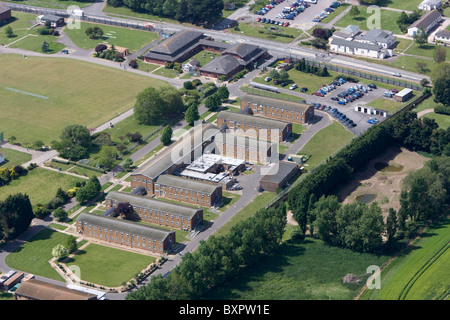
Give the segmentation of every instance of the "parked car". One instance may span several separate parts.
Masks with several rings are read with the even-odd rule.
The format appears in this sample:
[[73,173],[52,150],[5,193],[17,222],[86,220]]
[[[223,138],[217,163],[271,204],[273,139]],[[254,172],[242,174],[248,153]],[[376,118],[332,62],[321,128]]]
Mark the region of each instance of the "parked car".
[[306,87],[302,87],[301,90],[301,92],[305,92],[309,89]]
[[294,89],[298,88],[298,85],[296,84],[294,84],[289,87],[290,90],[294,90]]
[[401,77],[401,74],[399,73],[394,73],[393,76],[400,77]]
[[270,77],[267,77],[263,80],[266,82],[268,82],[272,80]]

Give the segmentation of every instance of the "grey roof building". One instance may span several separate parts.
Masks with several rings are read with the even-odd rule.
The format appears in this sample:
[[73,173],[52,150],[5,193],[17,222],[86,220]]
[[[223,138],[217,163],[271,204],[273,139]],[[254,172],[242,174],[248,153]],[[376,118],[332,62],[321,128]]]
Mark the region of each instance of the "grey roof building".
[[442,14],[435,10],[428,12],[421,17],[408,27],[408,34],[412,36],[416,34],[418,30],[423,28],[427,34],[442,20]]
[[222,55],[211,61],[204,66],[200,68],[200,71],[203,72],[213,73],[219,75],[227,75],[234,72],[235,70],[239,71],[243,68],[238,59],[231,55]]
[[134,207],[148,208],[154,210],[165,213],[173,214],[191,218],[195,215],[200,211],[202,211],[202,209],[195,208],[179,204],[175,204],[170,202],[132,194],[123,192],[113,191],[109,192],[105,199],[108,200],[114,201],[117,203],[130,203]]
[[270,119],[261,117],[258,117],[246,114],[227,111],[222,111],[218,114],[217,118],[222,118],[227,120],[227,122],[230,120],[249,124],[263,127],[284,130],[290,123]]
[[103,228],[106,228],[110,230],[119,230],[122,232],[127,233],[131,235],[145,237],[149,239],[155,239],[161,241],[165,240],[168,236],[174,232],[151,226],[139,223],[126,220],[103,216],[87,213],[81,213],[77,219],[77,222],[85,223],[89,225],[100,226]]
[[200,192],[207,194],[211,194],[215,192],[218,188],[222,188],[216,184],[211,184],[202,182],[173,175],[161,175],[156,182],[157,185],[164,185],[169,186],[186,189],[191,191]]
[[[310,105],[305,103],[295,102],[284,100],[275,99],[267,97],[255,95],[243,95],[241,98],[241,102],[246,101],[249,103],[245,106],[252,106],[262,105],[272,107],[276,107],[303,112],[310,108]],[[242,106],[243,104],[241,103],[241,109],[243,109]]]

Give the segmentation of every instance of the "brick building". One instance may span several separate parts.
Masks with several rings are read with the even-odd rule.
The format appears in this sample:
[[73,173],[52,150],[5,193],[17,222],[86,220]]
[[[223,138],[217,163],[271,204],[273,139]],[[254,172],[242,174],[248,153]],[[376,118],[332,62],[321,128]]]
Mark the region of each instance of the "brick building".
[[175,232],[164,230],[159,228],[121,219],[85,213],[81,213],[77,219],[76,224],[77,232],[84,237],[106,243],[144,250],[153,253],[162,254],[169,251],[175,242]]
[[271,119],[300,124],[306,124],[314,119],[314,108],[307,104],[276,99],[261,96],[251,95],[245,95],[241,98],[240,105],[241,111],[249,107],[255,116],[259,116]]
[[246,136],[239,136],[224,132],[223,132],[216,135],[214,144],[216,153],[226,157],[228,157],[245,160],[246,162],[265,163],[275,162],[278,160],[277,145],[276,143],[272,143],[264,140],[256,139]]
[[155,195],[155,182],[161,174],[172,174],[180,168],[193,162],[197,158],[202,155],[205,149],[213,140],[215,134],[220,131],[217,127],[209,123],[203,125],[203,123],[194,127],[190,131],[183,135],[174,143],[146,164],[141,167],[131,174],[131,186],[133,191],[142,186],[146,190],[147,194],[151,196]]
[[210,207],[222,204],[222,186],[212,183],[198,181],[173,175],[160,175],[155,183],[155,196],[158,197],[206,207]]
[[266,191],[272,192],[276,192],[280,189],[285,187],[289,181],[299,173],[300,169],[298,165],[294,162],[290,162],[280,161],[277,166],[274,166],[272,170],[260,180],[260,188]]
[[7,22],[11,19],[11,9],[4,3],[0,2],[0,25],[2,25]]
[[292,133],[292,123],[284,122],[255,116],[246,114],[226,111],[220,111],[217,117],[217,124],[221,129],[225,124],[227,129],[229,129],[231,133],[246,135],[257,139],[270,140],[275,140],[278,135],[277,141],[281,142],[287,139]]
[[118,205],[118,203],[129,203],[133,208],[136,214],[140,217],[141,221],[157,225],[165,226],[178,229],[188,230],[190,231],[203,222],[203,210],[201,209],[173,203],[143,196],[136,195],[134,194],[114,191],[107,194],[105,201],[107,210]]

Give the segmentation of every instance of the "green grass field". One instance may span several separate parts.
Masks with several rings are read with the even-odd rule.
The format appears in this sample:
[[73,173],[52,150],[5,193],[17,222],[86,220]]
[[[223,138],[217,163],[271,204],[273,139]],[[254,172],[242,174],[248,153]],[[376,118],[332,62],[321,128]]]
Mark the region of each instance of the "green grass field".
[[443,114],[439,114],[432,112],[434,113],[429,113],[425,115],[424,116],[424,117],[432,119],[434,119],[440,128],[444,129],[444,130],[450,127],[450,116],[448,115]]
[[9,267],[26,272],[56,280],[61,281],[64,279],[51,267],[48,261],[53,258],[52,253],[52,249],[58,244],[63,244],[69,236],[63,233],[54,231],[50,229],[45,228],[32,238],[19,247],[15,252],[8,254],[5,260],[6,263]]
[[382,1],[378,1],[377,5],[381,7],[385,7],[399,9],[403,10],[412,11],[416,10],[418,6],[422,1],[423,0],[380,0]]
[[[416,43],[415,43],[405,52],[408,54],[426,57],[431,59],[433,58],[434,50],[438,47],[437,45],[429,44],[425,44],[421,46],[420,46]],[[444,48],[446,52],[446,60],[450,62],[450,47],[438,46]]]
[[[43,26],[38,26],[32,29],[27,29],[36,23],[37,15],[26,13],[13,11],[12,16],[15,20],[8,24],[0,27],[0,43],[8,45],[13,48],[19,48],[36,52],[43,53],[42,48],[43,41],[46,41],[49,45],[48,51],[44,53],[53,54],[58,52],[66,46],[56,42],[59,38],[52,35],[39,35],[38,29]],[[8,25],[13,29],[13,36],[9,37],[6,35],[5,30]]]
[[450,286],[450,269],[448,268],[450,261],[449,240],[450,242],[450,220],[442,218],[438,222],[431,226],[417,239],[411,244],[410,248],[386,267],[381,274],[381,289],[364,292],[362,298],[366,299],[387,300],[426,300],[443,299],[447,297]]
[[[58,9],[67,9],[67,7],[72,6],[77,6],[81,8],[88,6],[90,6],[94,1],[85,0],[81,1],[63,0],[65,1],[55,0],[47,0],[43,1],[39,0],[22,0],[21,4],[29,6],[33,6],[49,8]],[[4,0],[4,2],[18,3],[16,1],[12,0]]]
[[5,157],[5,162],[1,164],[0,163],[0,168],[2,168],[7,167],[12,168],[17,165],[20,165],[31,160],[31,155],[29,154],[10,149],[4,148],[0,148],[0,153],[3,153]]
[[74,187],[77,181],[84,181],[84,179],[42,168],[35,168],[26,175],[10,182],[8,185],[1,187],[0,192],[0,200],[6,199],[8,195],[19,193],[27,193],[33,206],[39,203],[44,204],[48,203],[55,195],[59,187],[66,191],[69,189]]
[[[265,257],[255,265],[246,270],[240,275],[223,285],[210,291],[206,299],[229,300],[348,300],[353,299],[371,274],[365,272],[370,265],[380,265],[386,261],[388,257],[371,254],[356,253],[349,250],[324,245],[322,241],[308,238],[304,243],[283,243],[277,252],[269,257]],[[361,284],[343,284],[342,279],[347,273],[353,273],[361,279]]]
[[[116,46],[128,48],[131,53],[143,47],[158,38],[158,34],[154,32],[145,31],[113,26],[82,22],[80,29],[73,29],[65,28],[64,31],[78,47],[85,49],[93,49],[100,43],[114,44]],[[99,26],[103,31],[103,37],[96,39],[90,39],[85,32],[88,27],[94,27]]]
[[[376,98],[367,104],[367,106],[383,110],[388,111],[391,115],[399,110],[409,103],[408,102],[400,103],[402,102],[397,102],[393,99],[385,98]],[[413,99],[416,97],[412,98]]]
[[354,136],[351,132],[345,129],[342,125],[335,121],[333,123],[321,130],[312,137],[300,151],[298,154],[307,155],[311,155],[311,158],[306,163],[309,169],[315,167],[334,153],[336,152],[352,139]]
[[[367,11],[367,7],[362,6],[358,6],[359,12],[360,10],[360,15],[353,17],[348,13],[339,20],[335,25],[335,26],[344,28],[350,25],[355,25],[359,26],[361,30],[369,30],[368,22],[373,23],[369,18],[374,14],[373,12],[369,13]],[[401,12],[397,11],[393,11],[384,9],[381,9],[380,14],[380,19],[381,19],[379,28],[392,31],[395,34],[403,34],[397,25],[396,21],[399,16]]]
[[243,35],[259,38],[276,41],[283,43],[289,43],[293,41],[297,37],[301,35],[304,32],[296,28],[276,26],[277,30],[272,30],[277,33],[285,34],[293,37],[288,37],[272,34],[274,33],[270,31],[266,32],[268,27],[273,27],[273,25],[268,25],[261,23],[254,23],[256,24],[248,23],[239,23],[239,30],[230,29],[232,33],[239,34],[245,34]]
[[155,262],[155,258],[148,256],[108,247],[95,244],[90,244],[66,263],[67,266],[77,266],[80,268],[81,278],[83,282],[90,282],[111,287],[121,286],[125,282],[129,281],[137,274],[143,270],[152,263]]
[[[133,107],[137,94],[147,87],[158,87],[168,84],[162,81],[120,70],[91,63],[68,59],[31,57],[26,59],[18,55],[1,55],[0,60],[2,67],[0,71],[0,94],[2,98],[0,102],[1,109],[0,120],[5,137],[15,136],[22,145],[32,144],[35,140],[42,140],[47,146],[52,141],[58,139],[62,129],[71,124],[81,124],[89,128],[93,128],[106,122],[123,112]],[[4,88],[11,88],[22,92],[11,91]],[[43,97],[32,96],[26,93],[38,95]]]

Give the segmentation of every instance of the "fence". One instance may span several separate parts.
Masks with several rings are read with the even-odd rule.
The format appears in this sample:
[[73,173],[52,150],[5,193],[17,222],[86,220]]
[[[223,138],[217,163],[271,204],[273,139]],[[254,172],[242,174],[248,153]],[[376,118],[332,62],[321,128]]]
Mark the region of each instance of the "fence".
[[[376,74],[368,73],[353,69],[341,67],[336,65],[305,59],[306,64],[310,66],[315,66],[319,68],[322,68],[326,66],[328,70],[335,71],[339,73],[345,74],[366,79],[380,82],[401,87],[407,88],[419,91],[423,91],[423,87],[409,82],[403,81],[389,77],[384,77]],[[301,61],[301,58],[295,57],[289,57],[295,62]]]
[[[122,27],[154,32],[163,32],[159,28],[155,28],[146,26],[146,23],[136,21],[121,19],[107,17],[103,17],[90,15],[85,15],[81,17],[76,17],[83,21]],[[10,3],[6,3],[8,7],[15,11],[19,11],[39,15],[55,15],[60,16],[68,19],[71,15],[67,10],[49,9],[32,7],[23,5],[19,5]]]

